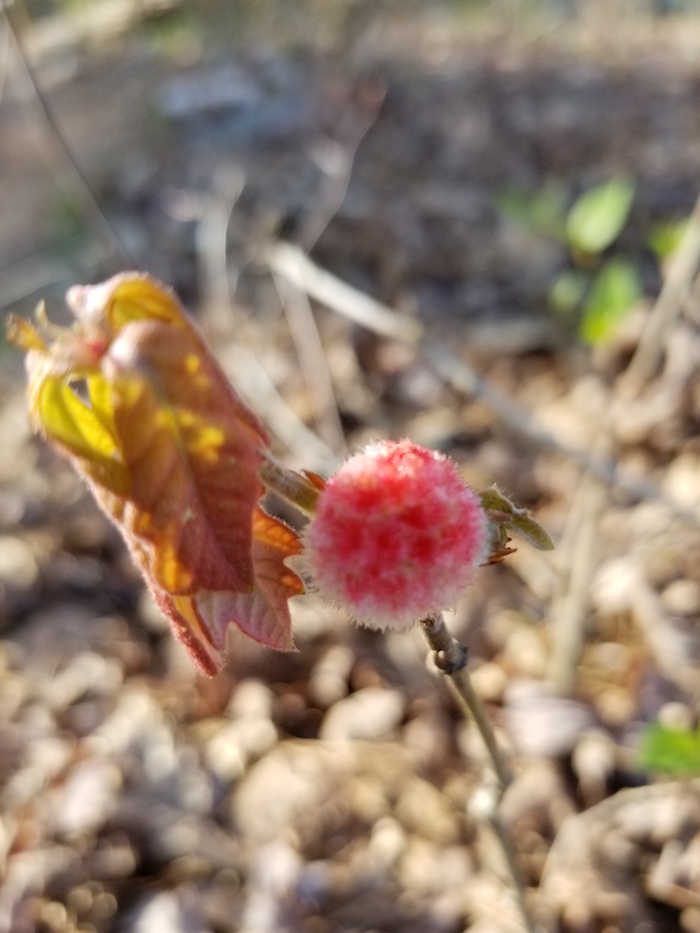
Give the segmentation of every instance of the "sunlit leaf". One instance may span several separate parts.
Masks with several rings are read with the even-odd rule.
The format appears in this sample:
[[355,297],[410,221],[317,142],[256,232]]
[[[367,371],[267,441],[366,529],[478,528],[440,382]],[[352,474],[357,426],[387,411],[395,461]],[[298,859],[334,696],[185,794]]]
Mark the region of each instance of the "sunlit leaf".
[[588,282],[588,276],[574,269],[564,269],[556,278],[550,287],[548,293],[548,302],[553,311],[563,315],[569,315],[580,307]]
[[597,254],[603,251],[617,239],[627,221],[633,202],[635,191],[635,184],[629,179],[618,177],[610,180],[587,191],[578,198],[568,214],[566,225],[567,237],[572,247],[585,253]]
[[682,220],[655,224],[650,231],[648,238],[648,243],[658,259],[663,261],[673,254],[678,247],[688,227],[689,220],[686,218]]
[[596,344],[604,341],[613,336],[623,319],[633,308],[642,294],[642,287],[639,274],[634,264],[622,259],[612,259],[604,265],[594,280],[585,303],[580,335],[588,344]]
[[10,314],[7,319],[6,332],[7,340],[16,347],[26,352],[33,350],[41,352],[45,352],[47,348],[44,340],[36,328],[31,323],[16,315]]
[[43,383],[37,399],[37,414],[50,437],[70,450],[74,455],[109,461],[119,457],[118,448],[114,436],[101,420],[93,408],[89,407],[65,381],[48,377]]
[[700,775],[700,729],[692,730],[668,727],[657,723],[648,727],[643,734],[639,750],[640,765],[646,770],[662,772],[679,776]]

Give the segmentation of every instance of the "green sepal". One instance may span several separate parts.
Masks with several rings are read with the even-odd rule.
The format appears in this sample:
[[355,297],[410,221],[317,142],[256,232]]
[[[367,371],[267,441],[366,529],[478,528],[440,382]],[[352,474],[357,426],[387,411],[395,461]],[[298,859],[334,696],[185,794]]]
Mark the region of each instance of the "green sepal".
[[532,516],[527,510],[517,507],[495,487],[490,487],[478,493],[483,508],[492,522],[501,529],[508,529],[526,540],[539,550],[554,550],[554,544],[546,531]]

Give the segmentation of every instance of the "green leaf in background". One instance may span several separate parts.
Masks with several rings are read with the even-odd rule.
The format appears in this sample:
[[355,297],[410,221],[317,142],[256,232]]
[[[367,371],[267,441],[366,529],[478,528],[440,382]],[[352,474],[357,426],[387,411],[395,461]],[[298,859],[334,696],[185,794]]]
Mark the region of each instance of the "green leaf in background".
[[670,728],[657,723],[648,727],[642,737],[639,750],[640,765],[646,770],[664,772],[674,775],[700,775],[700,729],[694,731],[677,728]]
[[555,183],[549,183],[534,195],[512,188],[499,193],[497,197],[497,204],[502,213],[510,219],[532,231],[559,241],[566,241],[566,216],[565,212],[566,198],[564,187]]
[[622,320],[640,298],[642,290],[639,274],[635,265],[625,259],[611,259],[603,266],[593,282],[585,304],[580,331],[582,339],[589,344],[597,344],[612,337]]
[[688,226],[688,218],[660,223],[653,226],[648,237],[648,244],[658,259],[662,261],[669,257],[677,248]]
[[619,177],[595,187],[582,194],[575,202],[568,215],[566,225],[567,236],[571,247],[585,253],[596,254],[606,249],[620,234],[628,218],[634,197],[635,187],[633,181]]
[[587,275],[577,270],[571,269],[564,269],[555,279],[548,290],[548,302],[551,309],[555,312],[562,315],[570,315],[580,306],[589,280]]
[[496,203],[500,211],[511,220],[524,226],[531,226],[531,208],[532,196],[524,192],[514,188],[509,188],[496,194]]

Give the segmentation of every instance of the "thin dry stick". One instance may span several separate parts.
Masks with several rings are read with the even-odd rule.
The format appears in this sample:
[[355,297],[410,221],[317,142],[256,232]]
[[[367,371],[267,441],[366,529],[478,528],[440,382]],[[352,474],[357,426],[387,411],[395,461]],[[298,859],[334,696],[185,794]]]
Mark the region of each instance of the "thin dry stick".
[[287,243],[280,242],[270,245],[264,258],[270,268],[291,281],[317,301],[349,319],[380,335],[416,345],[425,334],[422,325],[414,319],[402,317],[390,308],[366,294],[359,291],[313,263],[299,248]]
[[284,277],[273,273],[273,277],[285,314],[310,394],[319,435],[339,457],[347,454],[345,437],[337,404],[332,380],[322,342],[307,294]]
[[338,461],[337,454],[312,431],[303,422],[283,398],[263,366],[251,352],[232,342],[218,355],[224,371],[231,376],[235,375],[235,382],[256,412],[263,416],[265,423],[270,429],[297,458],[309,468],[323,472],[336,469]]
[[376,120],[385,96],[385,87],[369,80],[359,87],[354,101],[348,106],[335,129],[334,138],[321,141],[321,145],[328,151],[314,159],[325,173],[325,184],[321,185],[320,199],[315,209],[304,219],[299,235],[300,244],[307,253],[312,249],[344,202],[346,197],[358,148]]
[[3,101],[10,71],[10,56],[11,36],[9,27],[6,22],[0,36],[0,41],[3,45],[0,49],[0,105]]
[[[582,478],[581,484],[573,501],[560,554],[561,565],[564,569],[563,587],[551,605],[552,646],[546,675],[559,689],[568,689],[572,684],[584,641],[589,589],[599,561],[599,554],[596,546],[598,523],[609,499],[609,487],[588,472]],[[646,327],[630,362],[617,387],[617,395],[608,394],[607,403],[601,413],[601,425],[592,449],[594,458],[615,461],[618,447],[615,429],[617,419],[656,371],[673,325],[689,297],[700,260],[700,197],[696,203],[681,243],[671,263],[664,284],[648,319]]]
[[230,330],[232,305],[228,275],[228,260],[227,237],[231,215],[243,189],[245,180],[242,172],[235,164],[223,163],[215,172],[211,188],[204,199],[202,212],[196,230],[195,247],[207,326],[213,329],[214,333],[223,334]]
[[690,216],[686,229],[679,245],[672,258],[663,286],[651,313],[634,354],[621,381],[625,395],[636,395],[657,369],[670,329],[691,295],[692,285],[700,264],[700,196]]
[[[368,84],[360,87],[357,99],[348,107],[336,129],[337,140],[328,138],[322,143],[332,156],[315,160],[323,170],[327,182],[322,185],[318,205],[303,221],[299,235],[300,244],[306,252],[311,250],[345,200],[358,147],[375,121],[384,97],[384,89]],[[289,278],[272,269],[272,274],[310,391],[318,428],[322,439],[339,455],[347,455],[345,438],[330,372],[307,292],[299,287]]]
[[300,250],[288,244],[277,243],[267,250],[266,260],[271,269],[288,278],[313,298],[340,314],[379,335],[415,346],[420,345],[420,350],[443,379],[458,391],[481,400],[511,429],[539,446],[551,448],[579,464],[590,473],[638,501],[657,501],[663,504],[674,516],[695,527],[700,526],[700,515],[663,495],[657,486],[651,482],[630,477],[619,471],[614,461],[595,459],[588,451],[571,447],[537,425],[528,411],[500,394],[470,366],[440,344],[424,342],[425,332],[419,321],[400,315],[387,306],[354,288],[316,265]]
[[488,717],[473,687],[467,668],[467,650],[450,633],[441,615],[427,617],[421,623],[426,639],[434,653],[434,660],[438,669],[449,678],[448,682],[458,702],[466,716],[473,718],[486,747],[500,786],[501,794],[512,780],[512,775],[497,745]]
[[97,230],[102,235],[106,246],[129,265],[134,267],[135,263],[121,237],[100,206],[89,183],[79,167],[53,115],[52,109],[42,91],[7,7],[7,0],[0,0],[0,10],[20,62],[32,91],[35,103],[55,148],[64,163],[65,168],[92,216]]
[[[215,174],[211,189],[205,199],[196,234],[196,250],[206,316],[205,322],[207,329],[217,335],[227,335],[233,325],[232,311],[234,307],[229,280],[227,237],[232,214],[245,183],[241,170],[234,163],[223,163]],[[342,436],[339,447],[337,433],[325,438],[319,438],[304,424],[286,403],[261,365],[249,351],[241,351],[237,344],[229,342],[222,360],[235,373],[237,382],[251,399],[254,408],[265,414],[267,423],[288,448],[308,463],[310,457],[316,469],[334,466],[339,453],[344,451]],[[285,280],[282,284],[288,288],[293,287]],[[303,293],[302,300],[308,303],[307,297]]]
[[478,814],[490,824],[503,856],[509,878],[510,886],[516,898],[520,910],[523,927],[530,933],[538,933],[539,929],[532,916],[525,895],[525,886],[515,850],[509,832],[502,822],[499,806],[504,793],[512,779],[512,774],[498,746],[490,721],[480,700],[473,687],[467,667],[467,650],[450,633],[441,614],[422,619],[421,626],[432,652],[435,665],[447,678],[448,685],[466,718],[473,720],[483,741],[496,779],[494,787],[485,782],[479,797]]
[[[589,590],[599,561],[598,534],[599,522],[609,498],[609,486],[590,473],[583,473],[571,505],[563,538],[560,544],[558,564],[562,572],[560,587],[552,600],[549,612],[552,641],[546,675],[559,689],[566,690],[571,686],[584,643]],[[593,447],[594,455],[609,456],[612,450],[613,442],[609,424],[604,424]]]

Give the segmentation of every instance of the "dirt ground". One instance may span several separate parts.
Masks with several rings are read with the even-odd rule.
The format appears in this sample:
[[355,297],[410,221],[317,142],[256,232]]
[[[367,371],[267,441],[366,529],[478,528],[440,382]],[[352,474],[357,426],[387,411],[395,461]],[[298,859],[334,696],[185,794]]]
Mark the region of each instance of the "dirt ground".
[[[448,623],[469,650],[473,679],[516,775],[502,803],[536,921],[552,933],[700,932],[700,779],[645,767],[640,751],[651,723],[697,729],[700,697],[700,321],[693,240],[659,266],[647,244],[653,225],[690,216],[700,191],[700,12],[694,4],[564,3],[559,4],[383,2],[223,3],[96,0],[86,4],[14,4],[0,28],[0,308],[26,314],[43,297],[53,320],[66,321],[65,288],[138,267],[173,285],[200,323],[236,387],[271,429],[276,453],[294,467],[325,472],[370,439],[405,436],[450,454],[476,489],[496,483],[546,527],[558,545],[550,556],[521,543],[507,562],[483,569]],[[488,769],[480,742],[427,660],[421,633],[382,635],[356,627],[311,595],[293,600],[296,654],[271,653],[232,631],[227,669],[211,681],[196,674],[151,601],[118,536],[75,475],[28,428],[21,355],[0,342],[0,933],[482,933],[523,929],[499,850],[477,810]],[[571,201],[589,186],[619,174],[637,182],[632,214],[617,245],[638,267],[645,294],[609,343],[590,349],[578,339],[575,320],[552,313],[546,297],[555,275],[573,261],[565,246],[516,223],[498,207],[504,191],[536,192],[557,183]],[[318,269],[332,274],[330,297],[318,294]],[[283,273],[286,244],[303,283]],[[363,294],[381,303],[359,324]]]

